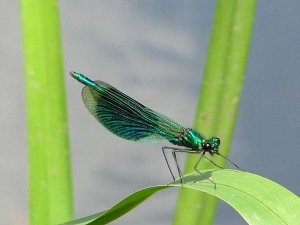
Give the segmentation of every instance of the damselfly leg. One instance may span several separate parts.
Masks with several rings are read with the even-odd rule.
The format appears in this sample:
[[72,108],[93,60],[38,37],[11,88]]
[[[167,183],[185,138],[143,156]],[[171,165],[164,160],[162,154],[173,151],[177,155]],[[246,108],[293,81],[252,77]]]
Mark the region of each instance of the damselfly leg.
[[[181,170],[178,162],[176,153],[198,154],[201,154],[194,167],[194,170],[200,174],[203,174],[198,170],[198,166],[203,157],[204,158],[208,159],[207,160],[211,162],[216,166],[222,169],[224,169],[220,166],[219,166],[209,159],[210,158],[205,157],[205,151],[197,151],[190,149],[186,149],[167,147],[163,147],[162,150],[163,154],[169,170],[174,180],[175,180],[175,177],[173,173],[170,165],[168,160],[166,156],[166,150],[170,150],[172,151],[172,155],[176,166],[181,183],[183,183],[183,174]],[[216,184],[209,178],[208,179],[214,186],[216,189]]]

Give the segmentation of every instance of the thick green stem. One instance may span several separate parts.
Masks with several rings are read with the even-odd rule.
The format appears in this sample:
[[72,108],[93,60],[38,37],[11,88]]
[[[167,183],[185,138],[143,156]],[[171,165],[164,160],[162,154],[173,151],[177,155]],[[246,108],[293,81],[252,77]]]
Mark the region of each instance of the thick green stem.
[[62,60],[58,0],[22,0],[21,4],[22,24],[24,51],[26,103],[27,116],[29,175],[29,204],[30,224],[35,225],[40,225],[55,224],[72,219],[72,198],[71,171],[70,163],[66,106],[65,89]]
[[[203,80],[201,93],[196,114],[195,129],[208,137],[213,135],[221,137],[221,146],[220,150],[222,154],[227,155],[230,147],[233,134],[244,77],[244,73],[246,66],[254,15],[255,9],[255,0],[219,0],[217,4],[211,38]],[[208,224],[212,224],[214,218],[216,207],[216,199],[205,194],[182,190],[179,195],[174,220],[174,225],[187,224],[185,225]],[[193,171],[195,160],[195,156],[189,156],[186,163],[185,172],[189,172]],[[200,169],[213,167],[210,163],[202,160]],[[224,166],[226,162],[222,159],[215,156],[214,161],[219,165]]]

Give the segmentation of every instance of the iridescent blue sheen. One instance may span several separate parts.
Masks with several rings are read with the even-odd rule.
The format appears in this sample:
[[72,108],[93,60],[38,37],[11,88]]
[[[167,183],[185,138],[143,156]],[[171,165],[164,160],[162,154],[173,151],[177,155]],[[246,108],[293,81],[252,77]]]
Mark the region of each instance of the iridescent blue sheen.
[[217,138],[206,139],[194,130],[190,128],[186,128],[168,117],[155,111],[151,110],[125,94],[108,84],[102,81],[93,81],[81,74],[76,72],[69,73],[78,81],[85,85],[82,91],[83,102],[89,111],[103,126],[116,135],[122,138],[133,141],[156,140],[166,139],[167,140],[175,145],[187,147],[193,151],[206,151],[211,154],[218,153],[218,149],[221,141]]

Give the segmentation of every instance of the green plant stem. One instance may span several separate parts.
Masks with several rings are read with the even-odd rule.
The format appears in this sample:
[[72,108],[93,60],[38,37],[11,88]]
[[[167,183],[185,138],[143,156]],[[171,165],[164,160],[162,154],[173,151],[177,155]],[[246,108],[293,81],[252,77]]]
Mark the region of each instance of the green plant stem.
[[55,224],[72,219],[72,192],[70,163],[66,106],[62,58],[58,0],[21,0],[22,29],[23,33],[26,102],[28,142],[29,178],[29,204],[30,224],[35,225],[40,225]]
[[[230,147],[237,116],[238,104],[240,99],[247,59],[255,9],[255,0],[231,0],[225,1],[219,0],[217,3],[216,12],[213,25],[211,38],[204,75],[200,97],[196,114],[195,129],[200,131],[205,135],[209,137],[213,135],[221,137],[221,153],[227,156]],[[174,225],[187,224],[185,225],[208,224],[212,224],[214,218],[216,207],[216,199],[203,193],[197,193],[186,190],[182,190],[179,195],[173,223]],[[192,171],[195,163],[195,156],[189,156],[186,161],[185,172],[187,173]],[[210,163],[204,160],[201,163],[200,169],[205,169],[213,167]],[[214,157],[214,161],[219,165],[224,166],[226,162],[222,158]]]

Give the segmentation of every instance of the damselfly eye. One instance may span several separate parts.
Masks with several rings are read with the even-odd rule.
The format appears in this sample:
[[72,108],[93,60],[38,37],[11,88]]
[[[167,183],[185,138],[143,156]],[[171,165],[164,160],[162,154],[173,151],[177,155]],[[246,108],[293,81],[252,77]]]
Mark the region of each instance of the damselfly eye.
[[220,139],[219,138],[215,138],[215,140],[218,146],[220,145]]
[[214,138],[211,138],[209,142],[211,145],[212,149],[214,152],[218,152],[218,151],[220,144],[220,139],[216,137],[212,137]]

